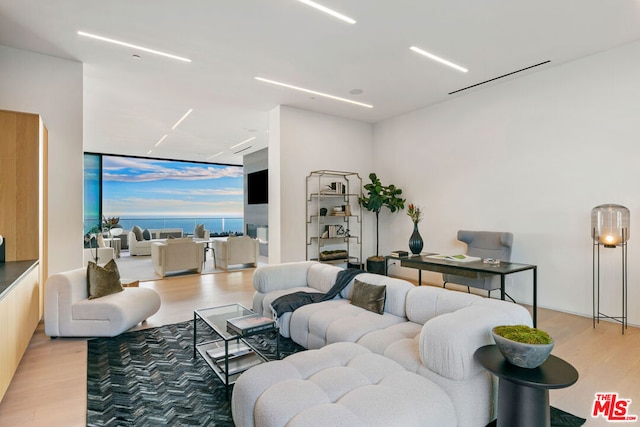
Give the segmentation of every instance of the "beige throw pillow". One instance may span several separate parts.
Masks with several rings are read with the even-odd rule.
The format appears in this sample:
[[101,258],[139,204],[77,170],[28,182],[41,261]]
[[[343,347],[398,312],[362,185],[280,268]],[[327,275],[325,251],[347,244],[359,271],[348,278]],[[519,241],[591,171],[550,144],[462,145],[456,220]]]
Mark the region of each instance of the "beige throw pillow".
[[378,314],[383,314],[386,295],[386,286],[382,285],[374,285],[363,282],[356,278],[354,281],[351,304]]
[[87,269],[87,282],[89,299],[93,299],[112,294],[123,291],[123,287],[121,285],[119,271],[115,262],[112,258],[103,268],[90,260]]

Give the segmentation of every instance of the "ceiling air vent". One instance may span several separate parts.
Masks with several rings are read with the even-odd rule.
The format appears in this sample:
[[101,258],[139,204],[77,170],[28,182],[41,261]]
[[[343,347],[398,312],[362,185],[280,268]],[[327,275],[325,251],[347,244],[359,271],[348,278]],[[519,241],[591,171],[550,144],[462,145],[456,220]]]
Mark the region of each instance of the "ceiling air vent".
[[448,93],[450,95],[466,90],[472,88],[497,80],[505,77],[531,69],[552,62],[549,60],[543,62],[527,67],[490,79],[470,86]]

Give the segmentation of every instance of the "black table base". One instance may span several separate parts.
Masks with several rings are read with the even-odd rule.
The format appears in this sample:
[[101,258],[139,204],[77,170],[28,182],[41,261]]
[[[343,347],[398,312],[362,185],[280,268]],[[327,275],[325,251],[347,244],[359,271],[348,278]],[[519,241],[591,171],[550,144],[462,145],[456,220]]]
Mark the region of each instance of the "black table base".
[[508,362],[503,356],[496,345],[488,345],[479,348],[474,354],[475,359],[486,369],[499,378],[498,391],[498,410],[497,427],[550,427],[549,390],[569,387],[577,381],[579,376],[575,368],[567,362],[553,355],[549,356],[545,362],[537,368],[529,369],[516,366]]
[[498,409],[497,427],[550,427],[550,419],[549,390],[523,386],[512,382],[504,378],[499,378]]

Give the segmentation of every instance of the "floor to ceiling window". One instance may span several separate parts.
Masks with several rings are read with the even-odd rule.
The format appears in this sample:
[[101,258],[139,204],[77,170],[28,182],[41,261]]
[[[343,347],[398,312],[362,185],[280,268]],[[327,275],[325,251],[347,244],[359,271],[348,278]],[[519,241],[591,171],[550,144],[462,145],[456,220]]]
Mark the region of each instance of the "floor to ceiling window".
[[92,233],[98,230],[101,224],[101,156],[97,154],[85,153],[84,156],[84,228],[84,234]]
[[203,223],[212,234],[243,233],[243,215],[244,189],[243,166],[167,160],[86,153],[85,158],[85,234],[92,226],[101,225],[100,218],[119,218],[119,225],[126,230],[136,225],[144,229],[179,228],[186,233],[192,233],[196,224]]

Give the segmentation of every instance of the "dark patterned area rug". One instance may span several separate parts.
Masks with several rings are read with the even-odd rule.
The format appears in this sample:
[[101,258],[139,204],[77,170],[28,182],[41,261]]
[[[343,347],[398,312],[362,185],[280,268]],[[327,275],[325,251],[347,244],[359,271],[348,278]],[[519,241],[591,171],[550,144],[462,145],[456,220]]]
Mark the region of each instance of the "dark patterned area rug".
[[[193,320],[181,323],[121,334],[117,337],[93,339],[88,342],[87,393],[87,426],[93,427],[102,426],[233,426],[230,404],[223,384],[199,355],[193,360]],[[551,425],[557,427],[575,427],[583,425],[586,420],[551,407]],[[273,333],[249,337],[250,342],[270,359],[275,359],[275,337]],[[280,337],[280,352],[283,357],[304,349],[291,340]],[[198,342],[211,339],[211,332],[203,325],[197,324]]]
[[[87,426],[233,426],[230,404],[224,385],[199,355],[193,360],[193,320],[181,323],[121,334],[117,337],[93,339],[88,342],[87,391]],[[275,333],[249,337],[250,342],[270,359],[275,359]],[[282,357],[304,349],[292,341],[280,337],[280,353]],[[198,342],[212,339],[211,331],[202,324],[197,325]]]

